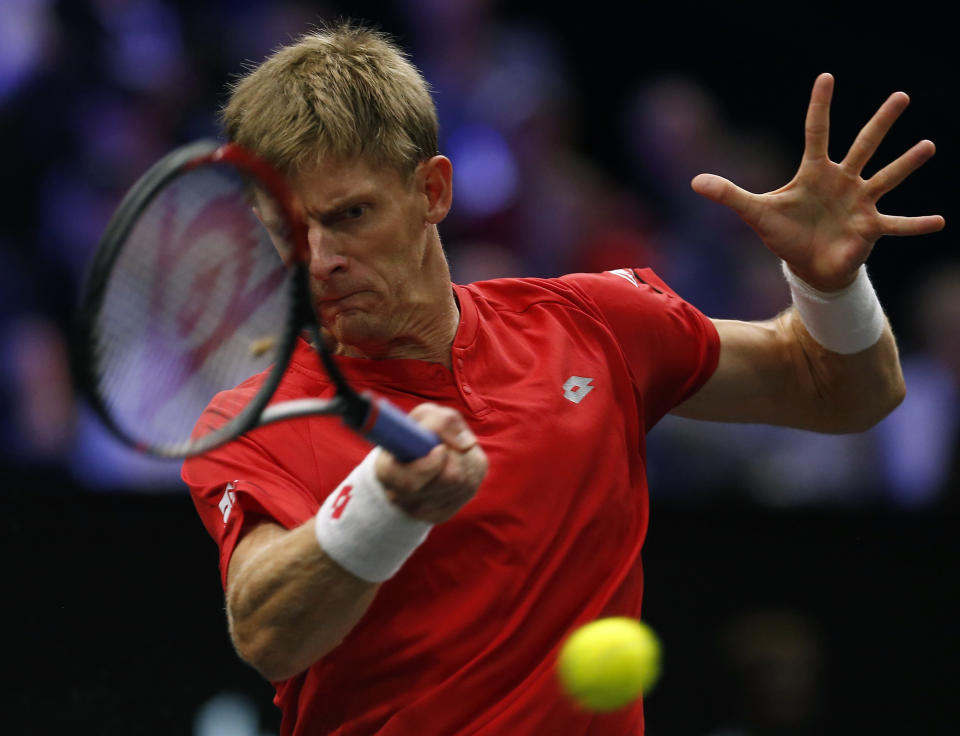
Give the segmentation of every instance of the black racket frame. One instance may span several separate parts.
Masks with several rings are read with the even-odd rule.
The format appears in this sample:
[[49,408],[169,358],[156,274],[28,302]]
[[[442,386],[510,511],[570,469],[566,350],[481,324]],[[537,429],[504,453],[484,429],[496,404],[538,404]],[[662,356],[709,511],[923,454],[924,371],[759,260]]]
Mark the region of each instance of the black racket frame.
[[[344,377],[325,344],[311,302],[307,264],[309,254],[305,228],[293,214],[291,197],[285,181],[267,164],[235,144],[208,140],[200,140],[175,149],[153,165],[127,192],[105,229],[90,267],[78,314],[72,353],[74,372],[79,389],[87,398],[93,410],[115,436],[136,450],[160,457],[179,458],[204,453],[231,440],[255,427],[288,366],[299,336],[305,331],[316,348],[325,372],[334,384],[335,394],[324,411],[311,413],[339,414],[347,426],[360,432],[369,421],[373,404],[371,399],[354,391]],[[236,415],[216,430],[197,439],[174,445],[149,444],[132,436],[116,422],[99,387],[96,342],[96,326],[104,301],[111,272],[139,217],[170,181],[196,167],[211,164],[230,164],[262,185],[279,206],[292,242],[291,258],[287,265],[292,269],[292,307],[277,346],[275,362],[252,400]]]

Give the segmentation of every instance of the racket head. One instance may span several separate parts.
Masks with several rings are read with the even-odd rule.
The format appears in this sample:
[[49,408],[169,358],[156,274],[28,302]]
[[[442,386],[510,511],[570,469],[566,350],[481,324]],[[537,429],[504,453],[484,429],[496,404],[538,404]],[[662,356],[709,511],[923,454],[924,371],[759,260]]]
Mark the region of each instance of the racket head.
[[[305,264],[308,251],[304,226],[294,214],[292,199],[283,178],[262,160],[235,145],[206,140],[179,147],[152,166],[127,193],[106,228],[90,268],[78,316],[75,355],[79,385],[106,426],[122,441],[140,451],[162,457],[178,458],[203,453],[230,440],[254,426],[282,378],[309,309]],[[270,210],[272,238],[253,210],[253,205]],[[265,374],[256,382],[244,383],[257,374]]]

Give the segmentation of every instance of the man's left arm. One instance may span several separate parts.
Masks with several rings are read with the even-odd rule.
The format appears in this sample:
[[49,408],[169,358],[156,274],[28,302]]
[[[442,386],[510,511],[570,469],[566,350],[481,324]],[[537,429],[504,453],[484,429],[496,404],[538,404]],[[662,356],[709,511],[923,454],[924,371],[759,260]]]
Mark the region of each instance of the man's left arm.
[[863,266],[882,235],[919,235],[938,231],[946,225],[942,216],[903,217],[880,214],[876,202],[935,154],[933,142],[924,139],[866,180],[861,175],[864,167],[910,100],[902,91],[890,96],[861,131],[843,160],[837,164],[828,157],[829,113],[834,78],[822,73],[815,82],[806,116],[804,153],[799,170],[790,183],[771,193],[753,194],[716,175],[701,174],[692,181],[693,190],[732,209],[757,232],[769,250],[782,259],[795,305],[771,321],[755,323],[714,320],[720,336],[720,359],[715,373],[697,393],[673,411],[681,416],[718,421],[769,423],[828,432],[862,431],[879,421],[901,401],[905,392],[895,341]]
[[896,407],[906,393],[894,338],[888,325],[884,326],[880,339],[866,350],[846,355],[827,350],[810,335],[795,309],[791,308],[772,320],[765,322],[743,322],[728,320],[713,320],[720,337],[721,348],[717,370],[696,394],[673,410],[673,414],[689,418],[786,426],[827,433],[861,432],[871,427]]

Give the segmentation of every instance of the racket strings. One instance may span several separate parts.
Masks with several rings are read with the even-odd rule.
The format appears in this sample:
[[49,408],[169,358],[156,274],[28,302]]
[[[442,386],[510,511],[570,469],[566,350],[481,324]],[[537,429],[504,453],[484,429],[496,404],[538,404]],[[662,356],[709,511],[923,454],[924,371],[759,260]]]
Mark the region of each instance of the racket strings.
[[240,391],[229,401],[219,402],[217,419],[196,424],[214,396],[265,370],[274,362],[291,313],[290,274],[251,208],[248,182],[227,165],[207,165],[187,171],[169,182],[139,214],[111,269],[94,330],[94,353],[101,398],[119,430],[137,442],[150,446],[176,446],[218,428],[243,410],[256,391]]

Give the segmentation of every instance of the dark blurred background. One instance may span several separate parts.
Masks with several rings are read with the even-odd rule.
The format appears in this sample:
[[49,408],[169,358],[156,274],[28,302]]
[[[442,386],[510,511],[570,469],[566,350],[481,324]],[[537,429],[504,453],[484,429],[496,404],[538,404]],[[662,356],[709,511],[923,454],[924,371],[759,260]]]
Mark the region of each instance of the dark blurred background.
[[960,261],[953,246],[949,173],[956,165],[952,24],[931,4],[872,5],[645,4],[403,0],[346,3],[251,0],[0,0],[0,204],[0,462],[5,477],[3,527],[10,684],[4,689],[0,731],[31,733],[251,735],[277,732],[270,687],[233,655],[226,632],[214,544],[206,537],[173,464],[139,458],[115,445],[72,393],[67,344],[81,280],[103,227],[124,191],[150,164],[178,143],[217,133],[215,117],[228,83],[250,63],[322,20],[346,15],[375,22],[405,45],[436,91],[444,152],[454,160],[456,202],[441,231],[457,281],[651,265],[684,297],[713,317],[757,319],[775,315],[789,300],[776,261],[734,216],[691,192],[688,181],[701,170],[724,175],[753,192],[775,189],[789,180],[799,160],[807,95],[817,72],[836,75],[831,152],[837,160],[886,95],[903,88],[914,101],[881,147],[867,174],[925,137],[938,143],[939,154],[881,204],[891,214],[944,214],[951,225],[941,234],[906,240],[882,239],[870,261],[872,277],[900,341],[909,394],[904,404],[870,433],[845,437],[667,419],[650,436],[651,513],[645,617],[665,639],[666,673],[647,703],[650,735],[749,736],[849,733],[956,733],[958,571]]

